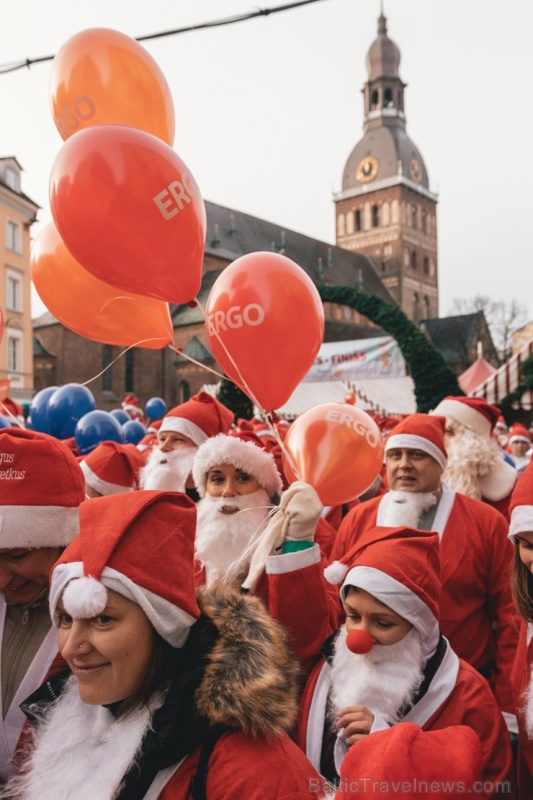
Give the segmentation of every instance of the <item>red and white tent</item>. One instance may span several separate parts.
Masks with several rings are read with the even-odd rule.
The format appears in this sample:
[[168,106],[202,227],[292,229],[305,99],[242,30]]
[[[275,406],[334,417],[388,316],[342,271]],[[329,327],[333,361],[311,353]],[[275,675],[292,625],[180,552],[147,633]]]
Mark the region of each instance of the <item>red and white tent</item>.
[[[510,359],[492,375],[486,379],[483,383],[470,393],[473,396],[480,397],[492,404],[500,402],[505,396],[514,391],[522,381],[521,366],[524,361],[533,354],[533,338],[522,347],[523,348]],[[533,391],[527,390],[519,402],[512,407],[525,410],[533,410]]]

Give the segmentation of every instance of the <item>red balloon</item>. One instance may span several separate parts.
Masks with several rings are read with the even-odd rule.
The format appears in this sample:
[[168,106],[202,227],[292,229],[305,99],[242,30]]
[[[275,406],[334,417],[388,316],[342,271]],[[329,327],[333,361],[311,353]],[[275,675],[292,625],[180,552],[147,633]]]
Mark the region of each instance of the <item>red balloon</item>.
[[173,339],[173,330],[168,303],[117,289],[99,280],[80,266],[67,249],[52,221],[42,229],[33,244],[31,252],[30,269],[32,281],[41,299],[52,314],[65,326],[76,333],[89,339],[109,344],[129,347],[133,345],[149,349],[160,349],[168,345]]
[[348,633],[346,639],[346,644],[349,650],[356,654],[366,654],[372,649],[374,642],[373,638],[369,632],[361,629],[362,630],[353,630]]
[[4,330],[4,318],[2,309],[0,306],[0,342],[2,341]]
[[271,411],[285,404],[313,363],[323,340],[324,320],[323,306],[316,287],[303,269],[286,257],[275,253],[257,252],[241,257],[228,266],[214,283],[207,302],[206,311],[207,336],[212,353],[227,376],[255,399],[262,409]]
[[100,125],[80,131],[65,142],[52,167],[50,186],[51,211],[58,230],[69,251],[82,266],[100,280],[124,290],[174,303],[188,302],[197,295],[201,283],[206,227],[205,206],[194,178],[179,156],[161,140],[143,131],[120,125]]
[[[284,440],[284,446],[292,460],[301,479],[314,487],[324,505],[331,506],[341,505],[360,496],[372,485],[382,467],[384,446],[378,426],[367,413],[351,405],[339,403],[327,403],[313,407],[298,417],[291,425]],[[285,454],[283,454],[283,468],[290,484],[297,479]]]
[[346,393],[344,398],[345,402],[346,403],[350,405],[355,405],[356,401],[356,397],[354,393]]

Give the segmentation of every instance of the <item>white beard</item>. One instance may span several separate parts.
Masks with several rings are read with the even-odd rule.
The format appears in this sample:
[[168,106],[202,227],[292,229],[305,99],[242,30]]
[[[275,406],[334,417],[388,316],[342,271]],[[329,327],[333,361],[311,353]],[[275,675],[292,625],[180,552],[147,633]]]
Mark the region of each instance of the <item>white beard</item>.
[[478,435],[465,427],[455,423],[454,427],[455,433],[448,441],[446,446],[448,457],[447,464],[441,479],[452,489],[467,496],[477,499],[482,499],[482,494],[479,479],[488,475],[494,468],[501,456],[498,444],[492,439],[488,440]]
[[436,503],[437,499],[434,493],[396,491],[398,490],[391,490],[383,496],[380,506],[380,524],[385,527],[399,527],[404,526],[414,528],[418,527],[419,520],[422,513],[428,509]]
[[[253,554],[263,532],[272,506],[269,496],[263,488],[252,493],[229,498],[207,496],[197,504],[197,524],[195,544],[196,556],[205,569],[208,586],[216,580],[230,583],[245,575],[249,568]],[[230,515],[224,514],[220,511],[221,506],[238,506],[239,512]]]
[[143,490],[173,491],[184,492],[187,480],[192,470],[192,466],[197,449],[196,447],[185,447],[167,452],[163,452],[156,446],[149,455],[146,465],[140,471],[140,485]]
[[346,644],[347,631],[343,625],[335,643],[331,675],[332,683],[329,698],[329,714],[335,722],[339,711],[351,706],[361,704],[393,725],[398,719],[398,713],[404,704],[411,701],[423,678],[423,668],[425,661],[419,632],[414,628],[400,641],[392,645],[374,645],[370,652],[364,655],[351,653]]
[[107,708],[85,704],[80,700],[76,678],[71,678],[56,704],[49,709],[45,721],[35,733],[35,748],[25,765],[23,774],[10,779],[6,792],[14,800],[110,800],[115,796],[129,765],[133,762],[145,732],[150,723],[152,710],[144,708],[118,721]]

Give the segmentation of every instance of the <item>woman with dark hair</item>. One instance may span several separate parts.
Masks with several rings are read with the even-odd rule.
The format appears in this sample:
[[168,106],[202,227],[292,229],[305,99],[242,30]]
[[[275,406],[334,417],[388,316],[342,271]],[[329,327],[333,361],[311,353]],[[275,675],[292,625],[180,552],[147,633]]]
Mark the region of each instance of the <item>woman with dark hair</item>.
[[518,751],[518,789],[520,798],[533,798],[533,603],[533,461],[526,468],[518,480],[512,495],[510,509],[511,515],[510,520],[509,537],[515,545],[511,586],[516,607],[521,618],[520,635],[512,675],[517,713],[519,734]]
[[49,610],[58,630],[59,648],[70,670],[54,676],[25,702],[27,713],[37,723],[33,745],[20,773],[7,784],[4,797],[28,800],[157,800],[182,800],[207,797],[211,800],[297,800],[316,796],[317,773],[286,733],[296,714],[295,690],[296,670],[287,649],[281,628],[269,618],[260,601],[217,585],[195,594],[193,583],[193,549],[196,515],[194,503],[181,493],[148,491],[98,498],[82,505],[80,515],[81,531],[52,569]]

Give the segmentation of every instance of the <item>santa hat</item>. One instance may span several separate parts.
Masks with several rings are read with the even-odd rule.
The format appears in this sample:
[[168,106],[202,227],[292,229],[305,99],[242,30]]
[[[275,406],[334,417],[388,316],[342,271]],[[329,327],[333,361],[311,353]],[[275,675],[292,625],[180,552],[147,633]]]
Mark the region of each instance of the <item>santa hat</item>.
[[159,432],[170,431],[179,433],[190,438],[197,447],[210,437],[222,433],[228,433],[234,420],[234,413],[212,396],[205,392],[200,392],[192,397],[186,402],[170,410],[161,423]]
[[509,538],[515,543],[515,536],[523,532],[529,532],[533,531],[533,459],[519,476],[512,494],[509,509],[510,513]]
[[96,491],[103,495],[107,495],[133,491],[137,488],[138,478],[138,472],[144,465],[144,459],[140,451],[133,444],[120,444],[113,441],[103,441],[81,461],[80,465],[87,484]]
[[484,438],[489,438],[494,427],[500,415],[499,409],[491,405],[481,398],[474,397],[446,396],[431,413],[446,417],[468,428]]
[[514,423],[509,430],[509,444],[516,442],[523,442],[531,445],[531,438],[529,432],[525,426],[520,423]]
[[419,632],[423,641],[429,637],[437,624],[441,583],[440,577],[439,538],[436,532],[413,529],[405,527],[396,528],[374,527],[364,532],[350,551],[339,561],[332,563],[324,572],[326,579],[333,584],[342,583],[340,594],[343,602],[350,586],[358,587],[368,592],[379,601],[410,622]]
[[263,448],[261,440],[253,433],[245,432],[239,434],[227,436],[223,434],[210,438],[199,447],[194,460],[192,473],[196,487],[201,497],[205,497],[206,491],[206,481],[209,470],[218,465],[226,464],[242,470],[257,480],[271,498],[282,491],[282,481],[277,469],[274,457]]
[[501,415],[500,415],[497,420],[494,427],[503,429],[507,432],[508,428],[505,418]]
[[383,419],[380,421],[379,426],[382,432],[389,432],[401,422],[400,418],[395,416],[391,416]]
[[[402,722],[362,738],[351,747],[342,763],[340,781],[335,800],[359,800],[378,796],[386,800],[395,800],[399,797],[411,800],[429,797],[439,800],[450,800],[457,797],[457,787],[464,786],[467,794],[478,781],[480,786],[484,776],[482,746],[478,735],[471,726],[455,725],[438,730],[425,731],[413,722]],[[420,789],[424,786],[432,788],[430,795]],[[375,790],[377,783],[380,789],[377,795]]]
[[409,416],[393,428],[385,441],[385,453],[391,449],[404,448],[420,450],[430,455],[444,471],[447,463],[447,454],[444,442],[445,418],[436,416],[430,416],[426,414],[417,413]]
[[0,431],[0,549],[18,548],[65,547],[79,532],[78,506],[85,500],[85,484],[83,474],[74,456],[62,442],[48,435],[19,428],[5,428]]
[[181,647],[186,640],[190,629],[200,614],[196,600],[193,571],[193,553],[196,518],[195,503],[184,494],[173,492],[145,491],[98,498],[82,504],[80,511],[80,534],[64,552],[53,568],[49,598],[51,615],[57,625],[58,617],[56,608],[60,599],[68,614],[77,618],[91,618],[101,614],[107,603],[107,589],[111,590],[138,604],[159,634],[174,647]]

